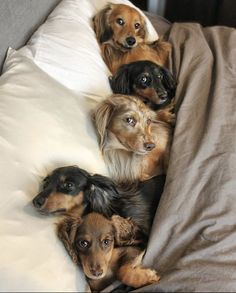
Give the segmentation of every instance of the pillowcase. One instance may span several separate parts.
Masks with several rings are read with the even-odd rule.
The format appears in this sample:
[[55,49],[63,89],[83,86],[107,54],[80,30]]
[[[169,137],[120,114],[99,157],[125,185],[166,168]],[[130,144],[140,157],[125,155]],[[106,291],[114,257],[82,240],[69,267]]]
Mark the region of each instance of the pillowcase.
[[0,181],[0,198],[1,202],[0,217],[0,273],[0,290],[5,292],[14,291],[48,291],[70,291],[85,292],[85,282],[82,272],[73,265],[63,246],[57,238],[54,225],[55,219],[39,215],[31,204],[32,198],[38,193],[40,184],[45,176],[55,168],[66,165],[78,165],[90,172],[106,174],[106,169],[99,150],[95,132],[89,114],[93,105],[87,102],[85,98],[77,95],[59,83],[49,76],[30,60],[14,50],[10,50],[4,67],[8,70],[0,77],[0,152],[1,156]]
[[[108,78],[110,73],[101,56],[101,52],[94,33],[92,22],[92,17],[105,6],[108,2],[117,3],[123,3],[135,7],[130,1],[124,0],[99,0],[63,0],[50,15],[47,20],[33,35],[26,46],[20,49],[21,54],[30,57],[37,65],[51,76],[64,85],[74,91],[81,94],[86,97],[98,101],[111,94]],[[158,36],[154,28],[148,18],[137,8],[146,19],[148,34],[148,40],[151,41],[157,40]]]

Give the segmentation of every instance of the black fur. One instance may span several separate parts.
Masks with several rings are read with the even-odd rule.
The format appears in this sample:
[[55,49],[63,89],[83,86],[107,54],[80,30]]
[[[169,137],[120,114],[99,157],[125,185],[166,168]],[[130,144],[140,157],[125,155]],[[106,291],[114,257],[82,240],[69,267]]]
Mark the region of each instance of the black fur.
[[[112,91],[116,94],[128,94],[126,95],[138,94],[155,110],[167,105],[171,102],[175,95],[176,86],[176,82],[173,76],[169,70],[150,61],[147,60],[143,61],[138,61],[127,64],[122,65],[118,70],[114,76],[109,77],[109,80]],[[154,89],[157,94],[158,98],[142,96],[142,94],[140,94],[140,90],[147,89],[145,88],[150,88]],[[148,81],[144,84],[142,81],[142,76],[148,76]],[[138,89],[139,93],[137,93]]]

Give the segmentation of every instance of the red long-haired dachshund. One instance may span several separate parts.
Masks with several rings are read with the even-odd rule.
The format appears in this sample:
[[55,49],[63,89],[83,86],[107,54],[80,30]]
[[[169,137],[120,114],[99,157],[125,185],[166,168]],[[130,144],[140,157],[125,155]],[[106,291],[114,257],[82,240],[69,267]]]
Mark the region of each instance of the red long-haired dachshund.
[[152,110],[137,97],[117,94],[110,97],[98,104],[92,115],[95,127],[97,131],[100,147],[111,178],[119,182],[133,182],[137,180],[142,181],[146,180],[160,174],[166,174],[169,158],[170,147],[172,138],[172,114],[166,109],[155,111]]
[[74,262],[82,267],[91,290],[96,292],[102,290],[110,284],[116,279],[120,280],[124,284],[136,288],[156,282],[158,282],[160,278],[155,270],[143,267],[141,264],[142,258],[145,250],[137,246],[130,246],[116,247],[116,236],[125,227],[116,222],[116,218],[107,218],[100,214],[92,212],[82,217],[77,217],[74,215],[68,215],[58,223],[58,235],[65,247]]
[[149,44],[146,40],[147,31],[144,17],[134,8],[130,6],[122,4],[108,4],[105,8],[98,12],[93,18],[94,28],[98,42],[101,48],[103,59],[113,75],[121,65],[140,60],[149,60],[163,66],[167,65],[168,58],[171,48],[170,43],[159,40]]

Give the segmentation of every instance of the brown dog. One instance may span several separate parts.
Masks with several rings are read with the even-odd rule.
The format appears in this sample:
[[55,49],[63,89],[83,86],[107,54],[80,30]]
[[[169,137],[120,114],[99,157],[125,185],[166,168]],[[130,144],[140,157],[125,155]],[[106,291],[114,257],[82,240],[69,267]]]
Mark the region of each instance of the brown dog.
[[103,59],[113,75],[121,65],[140,60],[148,60],[161,65],[166,66],[171,47],[169,43],[159,40],[152,43],[147,43],[146,39],[147,31],[144,18],[135,8],[122,4],[108,4],[107,6],[95,15],[93,19],[96,36],[101,48]]
[[162,174],[166,174],[166,170],[168,165],[170,146],[172,135],[172,123],[175,116],[166,109],[160,110],[156,112],[152,110],[147,106],[137,97],[117,94],[112,96],[100,103],[93,113],[94,124],[98,134],[100,147],[109,171],[111,177],[118,182],[132,182],[137,180],[142,181],[146,180],[154,176]]
[[158,282],[160,278],[155,270],[143,267],[141,263],[144,252],[145,251],[141,248],[133,246],[115,247],[117,234],[122,233],[129,229],[120,225],[119,219],[117,222],[117,216],[112,217],[112,219],[108,219],[97,213],[90,213],[82,217],[76,217],[68,215],[58,225],[58,235],[72,259],[76,264],[80,264],[87,278],[90,287],[92,291],[99,291],[103,289],[116,279],[129,286],[136,288],[144,286],[151,283]]

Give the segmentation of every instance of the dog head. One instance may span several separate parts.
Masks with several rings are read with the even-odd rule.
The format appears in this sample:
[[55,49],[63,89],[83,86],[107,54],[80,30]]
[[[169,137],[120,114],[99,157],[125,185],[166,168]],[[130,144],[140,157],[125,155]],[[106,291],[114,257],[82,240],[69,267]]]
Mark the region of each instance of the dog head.
[[103,214],[106,216],[111,216],[114,212],[115,208],[114,205],[114,201],[119,199],[120,196],[113,181],[109,178],[105,176],[97,174],[91,175],[81,168],[74,166],[69,166],[56,169],[48,176],[44,179],[42,191],[33,199],[33,204],[35,208],[44,214],[65,213],[74,208],[75,207],[84,207],[88,211],[95,211]]
[[165,106],[170,103],[175,95],[176,86],[176,82],[173,76],[169,70],[150,61],[137,61],[128,64],[122,65],[119,69],[115,75],[109,78],[110,85],[114,93],[119,94],[123,94],[130,95],[134,94],[140,96],[143,100],[146,103],[155,110]]
[[113,250],[115,244],[123,239],[123,244],[125,243],[124,240],[130,238],[130,227],[134,227],[130,224],[130,220],[127,220],[118,216],[111,219],[109,219],[100,214],[92,212],[81,218],[68,216],[64,218],[60,223],[59,221],[57,232],[60,239],[74,262],[81,265],[86,276],[90,279],[102,279],[107,273]]
[[42,191],[33,199],[33,203],[34,207],[42,213],[49,214],[64,212],[66,212],[75,206],[80,205],[83,201],[83,191],[88,183],[89,173],[75,166],[68,166],[55,169],[52,174],[48,176],[44,179],[43,184]]
[[144,18],[136,9],[127,5],[121,4],[108,4],[107,6],[94,16],[93,21],[94,23],[94,27],[98,41],[102,44],[102,43],[109,42],[115,46],[121,49],[130,49],[137,46],[138,44],[143,43],[145,38],[146,32],[146,26]]
[[156,147],[158,147],[160,136],[166,127],[165,123],[161,121],[157,122],[156,120],[157,116],[156,112],[153,111],[138,98],[133,96],[124,95],[120,95],[113,95],[98,105],[93,114],[94,123],[97,130],[100,142],[100,147],[103,152],[107,149],[121,149],[141,155],[144,155],[151,151]]

